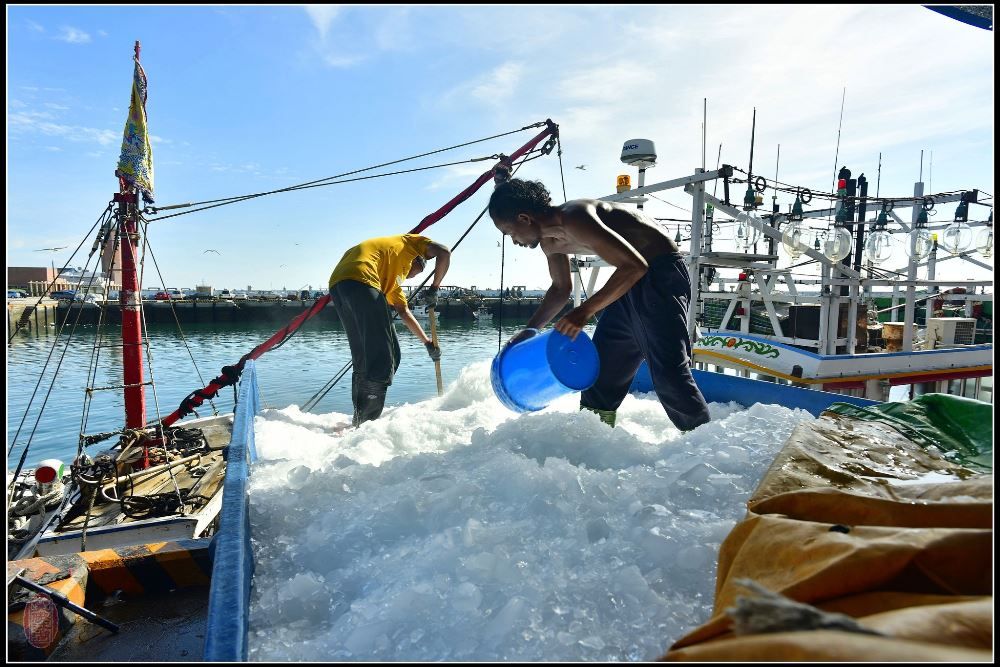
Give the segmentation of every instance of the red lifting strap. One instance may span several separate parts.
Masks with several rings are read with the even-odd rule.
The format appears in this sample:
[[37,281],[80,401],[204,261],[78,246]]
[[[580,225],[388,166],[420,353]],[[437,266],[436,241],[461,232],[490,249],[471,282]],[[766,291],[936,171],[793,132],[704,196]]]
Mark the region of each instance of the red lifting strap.
[[[177,410],[160,421],[163,427],[170,426],[202,405],[204,401],[214,398],[223,387],[231,385],[237,382],[248,359],[256,359],[293,334],[308,320],[324,308],[331,299],[331,294],[326,294],[315,302],[311,308],[298,315],[286,326],[242,357],[235,366],[227,366],[222,369],[222,373],[202,389],[194,391],[183,400]],[[520,158],[533,149],[541,140],[555,132],[558,126],[548,120],[545,129],[512,154],[508,160],[500,163],[482,174],[476,181],[439,209],[427,216],[408,233],[420,233],[441,219],[461,203],[473,195],[483,185],[492,178],[498,166],[502,166]]]
[[[472,184],[438,210],[425,217],[420,223],[408,233],[414,234],[419,233],[438,221],[471,196],[488,181],[493,178],[495,167],[484,173]],[[515,161],[533,149],[540,141],[553,132],[555,126],[550,123],[544,130],[510,156],[510,161]]]

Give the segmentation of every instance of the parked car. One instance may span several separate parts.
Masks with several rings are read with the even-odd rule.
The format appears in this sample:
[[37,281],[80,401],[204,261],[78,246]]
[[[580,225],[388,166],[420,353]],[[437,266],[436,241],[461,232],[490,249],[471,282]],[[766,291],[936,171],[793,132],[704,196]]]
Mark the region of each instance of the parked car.
[[247,294],[243,293],[235,293],[232,297],[234,301],[238,300],[240,301],[244,301],[248,300],[248,298]]
[[222,289],[218,294],[218,298],[221,300],[234,300],[234,295],[232,291],[228,289]]
[[99,293],[83,293],[79,292],[74,296],[74,301],[79,301],[87,303],[104,303],[105,299],[104,295]]
[[165,291],[160,291],[155,294],[153,298],[158,301],[166,300],[170,300],[172,298],[170,293]]
[[57,300],[74,300],[76,295],[76,290],[60,290],[49,293],[50,298]]

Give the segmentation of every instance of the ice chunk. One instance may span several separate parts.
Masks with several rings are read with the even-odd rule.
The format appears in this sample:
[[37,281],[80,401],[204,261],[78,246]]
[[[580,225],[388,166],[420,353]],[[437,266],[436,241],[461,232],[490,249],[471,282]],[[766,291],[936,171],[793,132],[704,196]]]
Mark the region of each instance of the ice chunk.
[[587,531],[588,541],[591,543],[595,543],[602,539],[607,539],[610,535],[610,528],[606,521],[602,518],[590,520],[587,524]]
[[309,467],[304,465],[299,465],[290,469],[287,474],[288,487],[294,490],[300,489],[305,485],[309,478],[311,471]]
[[466,612],[472,612],[478,609],[482,601],[482,594],[478,588],[473,584],[469,582],[464,582],[458,586],[452,598],[452,605],[456,610]]
[[579,639],[579,644],[585,647],[596,650],[600,650],[604,648],[606,644],[601,638],[595,635],[593,635],[580,640]]

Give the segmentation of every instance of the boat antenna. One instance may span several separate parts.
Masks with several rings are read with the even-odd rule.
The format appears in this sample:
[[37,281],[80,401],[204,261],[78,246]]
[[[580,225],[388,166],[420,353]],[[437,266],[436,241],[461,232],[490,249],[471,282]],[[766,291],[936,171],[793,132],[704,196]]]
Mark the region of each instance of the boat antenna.
[[775,182],[777,182],[778,175],[778,171],[780,160],[780,144],[778,144],[777,149],[776,165],[775,176]]
[[[776,164],[774,181],[776,185],[778,181],[778,176],[780,160],[780,144],[778,144],[777,149]],[[776,201],[777,197],[777,189],[775,189],[772,198],[772,212],[777,213],[777,205]]]
[[921,149],[920,162],[920,167],[918,181],[922,182],[923,159],[923,157],[924,151],[922,150]]
[[706,161],[706,144],[707,122],[707,98],[703,98],[703,112],[702,155],[702,170],[705,171]]
[[879,156],[877,176],[876,198],[878,198],[879,194],[880,183],[881,165],[882,155],[880,151]]
[[933,151],[930,151],[930,167],[929,180],[928,191],[933,193],[932,183],[933,181]]
[[846,98],[846,87],[844,87],[842,97],[842,104],[838,126],[838,130],[833,175],[833,179],[831,183],[831,191],[835,191],[836,178],[837,174],[837,163],[839,159],[839,146],[841,134],[844,106]]
[[750,154],[748,176],[748,185],[752,178],[752,172],[753,154],[754,148],[755,126],[755,121],[756,111],[754,106],[753,112],[752,129],[751,137]]
[[[721,157],[722,143],[720,143],[718,151],[716,170],[717,172],[721,163]],[[715,178],[713,182],[713,198],[716,194],[718,183],[719,178]]]

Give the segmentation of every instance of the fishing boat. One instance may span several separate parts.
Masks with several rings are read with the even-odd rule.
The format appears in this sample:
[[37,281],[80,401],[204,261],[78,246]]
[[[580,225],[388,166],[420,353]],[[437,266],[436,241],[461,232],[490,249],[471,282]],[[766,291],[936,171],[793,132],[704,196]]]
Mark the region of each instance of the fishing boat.
[[[32,469],[23,469],[32,444],[30,433],[21,442],[16,434],[10,448],[23,445],[14,472],[8,470],[8,656],[13,659],[113,659],[124,650],[121,641],[96,652],[64,647],[79,616],[118,633],[118,625],[84,608],[84,602],[125,595],[130,610],[137,610],[149,596],[192,586],[200,592],[187,600],[196,616],[204,607],[210,570],[208,546],[218,527],[233,430],[233,413],[179,421],[210,395],[183,389],[181,407],[171,413],[149,420],[146,389],[153,384],[146,373],[143,303],[140,294],[139,260],[147,246],[141,211],[153,201],[152,156],[146,126],[146,78],[139,61],[139,46],[136,42],[132,96],[118,167],[119,190],[102,216],[88,261],[102,261],[105,276],[120,274],[121,354],[120,386],[87,388],[77,454],[70,464],[50,458]],[[124,396],[125,419],[120,429],[98,433],[85,432],[91,396],[99,391],[121,391]],[[164,658],[178,657],[184,634],[150,635],[140,632],[124,639],[125,644],[145,641]],[[56,339],[73,336],[73,317],[90,304],[67,303]],[[160,615],[155,602],[120,618],[145,626]],[[95,272],[82,272],[77,288],[94,291],[93,279],[83,284]],[[160,387],[163,396],[177,388]]]
[[430,319],[430,309],[427,305],[421,304],[419,305],[414,305],[410,306],[410,310],[414,316],[419,319]]

